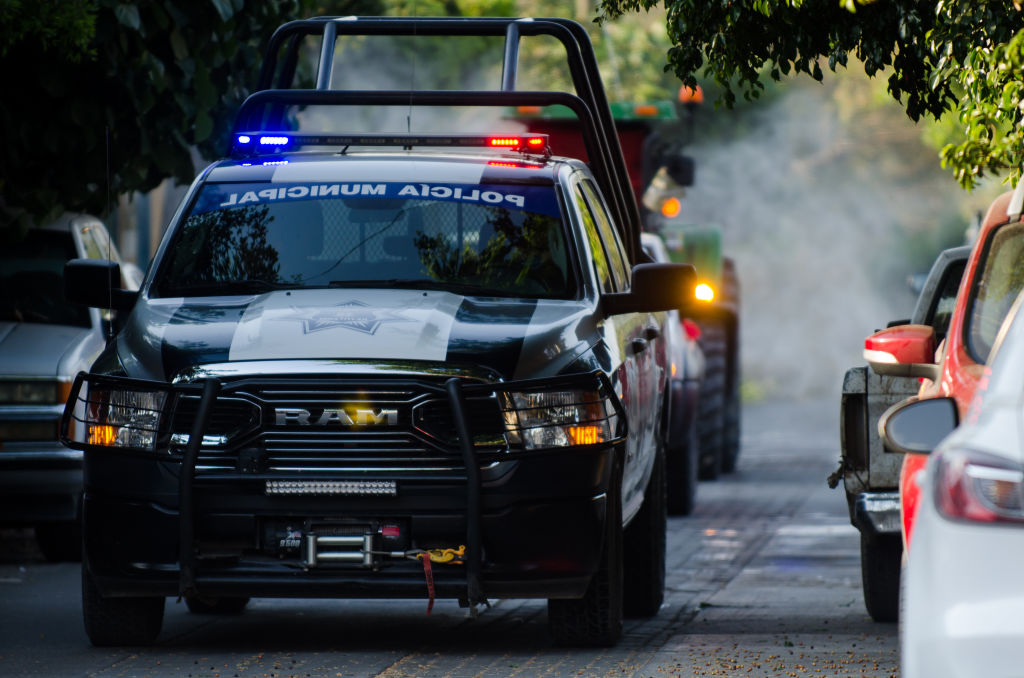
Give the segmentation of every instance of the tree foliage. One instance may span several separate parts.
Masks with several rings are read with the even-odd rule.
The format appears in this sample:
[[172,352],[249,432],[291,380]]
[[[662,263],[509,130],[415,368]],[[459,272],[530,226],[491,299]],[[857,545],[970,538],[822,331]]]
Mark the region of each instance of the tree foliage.
[[[308,16],[309,0],[205,0],[183,3],[170,0],[127,2],[120,0],[0,0],[0,69],[5,75],[6,93],[0,105],[0,153],[5,170],[0,178],[0,226],[45,221],[68,209],[102,214],[119,194],[150,190],[169,176],[184,184],[194,179],[195,153],[207,159],[223,155],[236,108],[255,84],[263,48],[271,33],[283,22]],[[377,3],[354,0],[335,5],[376,7]]]
[[11,46],[26,41],[34,41],[43,52],[58,54],[68,62],[77,62],[94,55],[91,43],[95,32],[95,6],[91,0],[0,0],[0,58],[5,57]]
[[[970,189],[984,173],[1007,173],[1012,181],[1018,180],[1024,160],[1024,105],[1021,68],[1024,63],[1024,15],[1018,3],[999,0],[664,0],[668,33],[672,43],[666,67],[688,84],[695,84],[698,72],[716,81],[724,90],[720,102],[732,106],[738,93],[748,99],[758,98],[765,81],[800,72],[822,81],[824,64],[834,71],[854,57],[870,76],[888,74],[888,90],[915,122],[927,114],[938,119],[947,113],[957,115],[964,130],[964,140],[946,146],[942,152],[943,163],[952,169],[961,184]],[[599,19],[606,20],[661,4],[656,0],[601,0]]]

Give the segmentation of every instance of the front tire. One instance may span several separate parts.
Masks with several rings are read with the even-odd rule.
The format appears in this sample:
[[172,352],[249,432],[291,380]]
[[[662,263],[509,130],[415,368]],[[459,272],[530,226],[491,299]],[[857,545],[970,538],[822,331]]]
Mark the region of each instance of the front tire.
[[165,597],[148,597],[130,598],[103,597],[83,562],[82,571],[82,601],[85,630],[92,644],[98,647],[127,646],[148,646],[154,643],[161,630],[165,603]]
[[625,553],[630,554],[625,563],[624,612],[627,617],[652,617],[657,614],[664,600],[667,516],[665,462],[662,450],[658,449],[642,507],[626,530],[624,537]]
[[900,576],[902,553],[902,544],[899,536],[880,536],[874,537],[861,533],[861,564],[863,593],[867,610],[872,619],[877,622],[896,622],[899,617],[900,593]]
[[698,458],[699,452],[695,421],[691,421],[688,430],[685,443],[669,451],[666,460],[666,472],[668,488],[667,501],[668,514],[676,516],[689,515],[694,509],[698,485]]
[[594,575],[583,597],[578,599],[548,599],[548,621],[551,634],[556,645],[587,647],[609,647],[615,645],[621,637],[623,621],[623,540],[621,494],[622,473],[620,467],[613,473],[607,497],[606,530],[599,569]]

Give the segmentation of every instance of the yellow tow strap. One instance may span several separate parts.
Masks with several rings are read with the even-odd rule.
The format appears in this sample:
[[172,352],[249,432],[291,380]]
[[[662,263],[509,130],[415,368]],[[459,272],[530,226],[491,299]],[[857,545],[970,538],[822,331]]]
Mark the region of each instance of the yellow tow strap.
[[432,549],[425,552],[429,557],[430,561],[434,563],[461,563],[465,555],[466,545],[461,545],[456,549],[451,548],[439,549]]

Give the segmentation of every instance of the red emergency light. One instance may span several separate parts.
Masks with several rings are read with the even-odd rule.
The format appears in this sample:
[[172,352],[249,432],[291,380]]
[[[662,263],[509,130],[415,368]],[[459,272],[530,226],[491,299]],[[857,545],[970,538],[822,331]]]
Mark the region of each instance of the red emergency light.
[[529,151],[540,152],[547,148],[548,135],[537,135],[517,136],[496,136],[487,138],[487,145],[496,148],[506,148],[523,152]]
[[543,167],[542,165],[512,162],[494,161],[488,161],[486,165],[500,167],[520,169],[539,169]]

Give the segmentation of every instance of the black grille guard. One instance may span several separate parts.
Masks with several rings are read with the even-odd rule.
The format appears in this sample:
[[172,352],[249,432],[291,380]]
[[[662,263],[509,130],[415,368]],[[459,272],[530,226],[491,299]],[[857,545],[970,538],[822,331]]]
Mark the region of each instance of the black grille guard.
[[[180,460],[179,489],[179,596],[196,595],[197,550],[195,544],[195,510],[193,491],[197,462],[215,403],[222,394],[230,394],[237,383],[249,382],[251,379],[232,379],[225,383],[213,377],[196,382],[178,384],[86,373],[76,376],[60,425],[61,442],[70,448],[93,452],[150,454],[165,461],[174,459],[159,451],[169,447],[173,415],[182,396],[199,396],[200,400],[186,448]],[[448,378],[442,385],[450,404],[466,475],[466,599],[470,606],[487,603],[480,576],[482,564],[481,503],[481,479],[468,418],[467,398],[508,393],[536,393],[552,391],[593,391],[613,406],[614,413],[603,418],[613,427],[613,439],[592,445],[580,445],[579,449],[617,444],[627,436],[627,422],[623,407],[606,373],[596,372],[498,383],[481,383],[458,377]],[[118,408],[121,417],[133,414],[158,414],[156,424],[134,426],[133,431],[153,438],[148,447],[126,445],[115,447],[90,441],[90,426],[99,422],[104,409]],[[92,396],[106,389],[142,393],[164,393],[166,398],[161,412],[136,402],[110,404]],[[510,450],[509,459],[525,454],[543,453],[544,450]],[[86,432],[85,440],[75,440],[71,434],[73,421],[76,428]],[[90,388],[83,397],[83,389],[87,384]],[[321,379],[325,384],[333,380]]]

